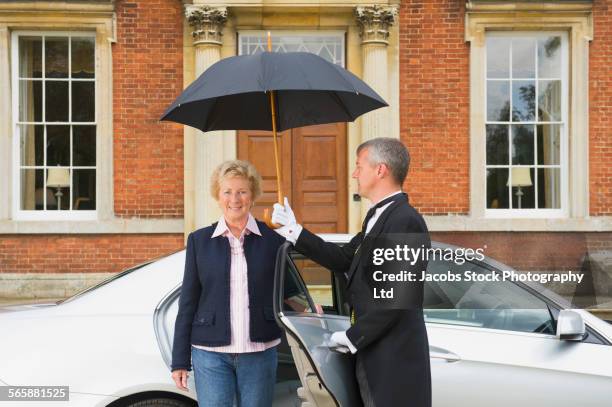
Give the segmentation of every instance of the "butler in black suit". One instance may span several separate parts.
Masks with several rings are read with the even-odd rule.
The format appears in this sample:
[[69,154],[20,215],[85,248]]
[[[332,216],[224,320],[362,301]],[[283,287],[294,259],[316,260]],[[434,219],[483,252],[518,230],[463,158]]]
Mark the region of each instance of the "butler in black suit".
[[[285,205],[275,204],[272,221],[283,226],[275,231],[294,243],[296,250],[345,278],[351,314],[352,326],[346,331],[334,332],[331,341],[348,347],[356,357],[356,375],[364,406],[369,407],[431,407],[431,382],[428,341],[422,309],[422,283],[411,284],[411,290],[417,290],[418,307],[381,307],[373,300],[371,263],[373,244],[386,236],[393,236],[393,241],[398,242],[398,236],[419,236],[426,247],[430,245],[427,227],[421,215],[409,204],[407,195],[401,191],[408,170],[410,158],[407,149],[399,140],[390,138],[376,138],[361,144],[357,150],[356,167],[352,175],[358,182],[359,194],[373,203],[363,223],[361,231],[346,245],[342,247],[326,242],[298,224],[286,199]],[[400,269],[416,269],[426,267],[426,262],[420,261],[413,265],[408,262],[398,264]],[[414,291],[410,296],[414,304]]]

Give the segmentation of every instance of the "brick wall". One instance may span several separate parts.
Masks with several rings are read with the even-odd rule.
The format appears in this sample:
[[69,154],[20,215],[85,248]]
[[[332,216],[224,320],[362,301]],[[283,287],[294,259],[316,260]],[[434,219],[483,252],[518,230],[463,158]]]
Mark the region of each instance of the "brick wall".
[[589,80],[589,94],[590,98],[589,111],[589,166],[590,188],[590,215],[612,215],[612,58],[612,1],[593,1],[593,12],[594,40],[590,43]]
[[162,234],[158,235],[132,234],[111,235],[0,235],[0,272],[13,273],[21,272],[26,273],[77,273],[100,272],[118,272],[137,264],[180,249],[184,246],[182,234]]
[[179,218],[183,216],[183,135],[182,126],[157,121],[165,109],[183,89],[183,19],[182,2],[175,0],[148,0],[144,1],[116,1],[117,25],[117,43],[113,45],[113,52],[114,200],[114,210],[117,217],[164,218]]
[[400,135],[410,150],[412,162],[406,187],[412,204],[424,214],[433,215],[452,214],[467,214],[469,210],[469,46],[464,39],[464,2],[453,0],[408,1],[402,1],[399,14],[400,52]]

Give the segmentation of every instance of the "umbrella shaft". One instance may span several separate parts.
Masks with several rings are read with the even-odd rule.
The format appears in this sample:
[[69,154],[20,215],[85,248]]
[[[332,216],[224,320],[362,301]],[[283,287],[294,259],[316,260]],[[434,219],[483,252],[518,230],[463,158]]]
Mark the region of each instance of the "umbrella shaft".
[[[274,91],[270,90],[269,93],[271,112],[272,119],[273,141],[277,182],[277,200],[279,204],[283,203],[282,187],[280,167],[278,149],[277,143],[276,124],[276,118],[274,96]],[[272,52],[272,43],[271,34],[269,30],[267,33],[267,48],[269,52]]]
[[277,140],[276,121],[276,117],[274,97],[274,91],[269,91],[269,95],[271,112],[272,122],[273,140],[273,144],[275,161],[275,165],[277,181],[277,199],[278,203],[282,204],[283,200],[282,201],[283,194],[281,184],[282,186],[279,158]]

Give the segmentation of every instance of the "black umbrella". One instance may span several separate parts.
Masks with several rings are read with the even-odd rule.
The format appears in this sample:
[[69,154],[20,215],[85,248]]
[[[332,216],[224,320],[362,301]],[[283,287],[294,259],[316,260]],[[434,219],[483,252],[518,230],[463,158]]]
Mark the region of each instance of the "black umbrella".
[[210,67],[173,102],[160,119],[181,123],[204,131],[219,130],[273,130],[271,118],[272,114],[268,93],[274,90],[277,131],[309,125],[353,121],[362,114],[388,105],[381,97],[360,79],[341,67],[311,53],[301,52],[278,53],[264,52],[257,54],[231,57],[221,60]]
[[[292,128],[318,124],[353,121],[362,114],[388,105],[379,95],[360,79],[346,70],[312,53],[300,52],[277,53],[264,52],[255,54],[226,58],[212,65],[181,93],[162,115],[161,119],[188,125],[203,131],[222,130],[273,130],[273,139],[277,180],[278,202],[282,203],[283,195],[276,132]],[[271,51],[271,38],[268,32],[268,50]],[[269,212],[264,211],[264,217],[269,223]]]

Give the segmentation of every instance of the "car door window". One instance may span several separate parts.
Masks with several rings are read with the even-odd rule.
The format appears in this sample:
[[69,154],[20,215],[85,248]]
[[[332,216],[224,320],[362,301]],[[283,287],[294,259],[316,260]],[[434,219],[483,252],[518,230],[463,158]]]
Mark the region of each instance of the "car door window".
[[[515,331],[548,334],[554,335],[556,331],[555,320],[546,303],[521,287],[509,281],[485,282],[478,282],[468,281],[464,278],[460,281],[427,281],[425,285],[424,310],[425,322]],[[483,274],[491,272],[478,265],[467,262],[461,265],[451,262],[439,260],[433,260],[428,263],[428,274],[433,276],[442,274],[463,275],[467,271]]]
[[314,302],[310,295],[309,290],[300,275],[296,264],[290,258],[285,271],[284,284],[284,294],[283,309],[284,311],[305,312],[311,313],[316,312],[316,307]]
[[290,252],[290,259],[291,266],[304,282],[307,291],[317,306],[320,306],[325,313],[329,313],[338,314],[335,295],[335,290],[337,286],[333,273],[328,269],[320,265],[296,252]]

